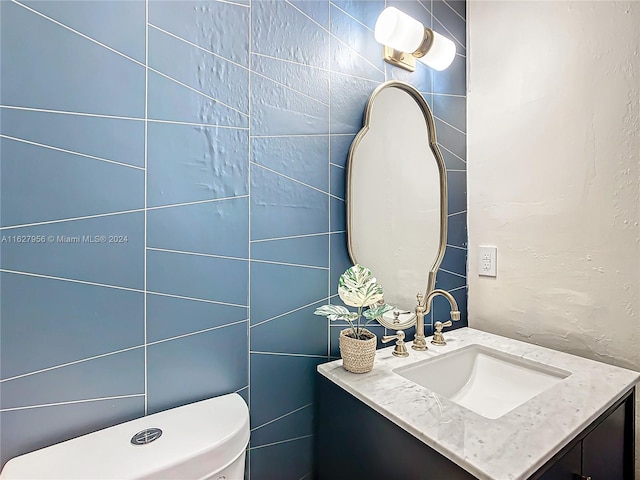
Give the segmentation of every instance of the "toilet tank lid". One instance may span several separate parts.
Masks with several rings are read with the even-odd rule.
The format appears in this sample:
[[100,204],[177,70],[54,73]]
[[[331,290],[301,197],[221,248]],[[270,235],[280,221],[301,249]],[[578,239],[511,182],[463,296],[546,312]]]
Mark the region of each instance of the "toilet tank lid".
[[[0,473],[0,480],[19,479],[120,479],[162,478],[162,472],[169,472],[181,479],[180,472],[187,471],[195,478],[200,478],[209,473],[217,471],[232,463],[247,447],[249,436],[249,414],[246,404],[238,394],[229,394],[164,411],[101,430],[14,458],[6,464]],[[130,441],[138,432],[153,428],[161,429],[162,433],[155,441],[142,445],[135,445]]]

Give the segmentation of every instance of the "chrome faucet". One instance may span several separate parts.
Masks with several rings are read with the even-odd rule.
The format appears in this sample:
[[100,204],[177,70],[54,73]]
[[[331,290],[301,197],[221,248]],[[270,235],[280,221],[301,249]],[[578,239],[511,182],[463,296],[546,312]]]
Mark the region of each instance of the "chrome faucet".
[[[432,301],[435,296],[440,295],[444,296],[449,302],[451,306],[451,313],[450,311],[451,320],[456,321],[460,320],[460,312],[455,298],[446,290],[436,289],[431,291],[424,301],[421,293],[417,293],[417,305],[415,309],[416,317],[416,331],[412,346],[413,349],[421,351],[427,350],[426,339],[424,332],[424,315],[430,312]],[[436,345],[446,345],[442,333],[442,327],[453,325],[450,320],[444,323],[440,322],[436,322],[434,336],[432,343]]]

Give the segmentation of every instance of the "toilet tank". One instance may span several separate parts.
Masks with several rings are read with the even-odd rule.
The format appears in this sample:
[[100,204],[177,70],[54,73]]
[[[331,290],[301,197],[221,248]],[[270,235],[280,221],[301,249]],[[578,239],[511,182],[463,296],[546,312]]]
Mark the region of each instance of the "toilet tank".
[[[144,480],[175,479],[186,480],[190,479],[225,478],[230,479],[243,476],[245,450],[249,439],[249,414],[246,404],[238,394],[229,394],[164,411],[111,427],[14,458],[8,461],[0,473],[0,480],[21,479],[70,480],[129,479]],[[234,475],[223,475],[233,470]]]

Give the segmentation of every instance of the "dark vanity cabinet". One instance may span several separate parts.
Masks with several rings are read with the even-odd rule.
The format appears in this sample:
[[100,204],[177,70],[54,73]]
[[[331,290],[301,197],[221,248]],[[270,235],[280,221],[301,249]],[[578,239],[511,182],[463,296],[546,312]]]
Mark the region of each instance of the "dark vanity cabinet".
[[[316,385],[315,452],[315,480],[322,480],[469,480],[477,478],[428,446],[323,376],[318,373]],[[632,389],[590,425],[528,480],[578,480],[590,478],[594,480],[634,480],[634,389]]]

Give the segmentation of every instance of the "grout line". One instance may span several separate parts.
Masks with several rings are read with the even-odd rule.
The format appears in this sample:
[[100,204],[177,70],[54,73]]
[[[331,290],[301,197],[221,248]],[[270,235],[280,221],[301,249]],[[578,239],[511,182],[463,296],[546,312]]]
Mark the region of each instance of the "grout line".
[[195,256],[214,258],[242,261],[246,262],[250,260],[247,258],[228,256],[187,251],[178,250],[155,247],[147,247],[147,250],[169,253],[181,254]]
[[0,138],[4,138],[10,140],[35,146],[78,156],[92,159],[121,166],[138,170],[144,170],[144,167],[141,167],[96,156],[82,153],[49,145],[44,144],[28,140],[10,136],[4,134],[0,134]]
[[448,247],[456,249],[465,250],[465,251],[468,250],[466,247],[456,246],[457,245],[446,244],[446,247]]
[[[428,12],[431,18],[432,17],[433,17],[432,11],[431,11],[425,6],[421,0],[417,0],[417,2],[420,6],[424,8],[424,10]],[[431,25],[430,26],[431,28]]]
[[[329,295],[331,291],[331,236],[328,234],[328,260],[329,270],[327,282],[327,294]],[[329,98],[328,129],[331,133],[332,118],[331,114],[332,110],[331,93],[333,85],[332,79],[333,77],[332,71],[329,77]],[[331,135],[329,135],[328,159],[329,163],[327,172],[329,191],[331,188],[331,145],[332,147]],[[326,323],[327,327],[327,359],[329,358],[331,351],[331,338],[330,321],[327,319]],[[328,231],[331,232],[331,222],[332,216],[331,201],[329,197],[328,202]],[[333,24],[333,18],[331,14],[331,1],[329,1],[327,6],[329,27],[331,28]],[[329,51],[332,52],[332,43],[333,39],[329,35]],[[331,68],[331,64],[329,64],[330,70]]]
[[458,155],[447,148],[443,145],[442,144],[438,144],[439,147],[445,150],[456,157],[458,159],[466,164],[467,162]]
[[443,0],[443,3],[449,7],[454,14],[455,14],[462,19],[466,24],[466,18],[461,15],[450,5],[448,3],[446,0]]
[[328,271],[329,267],[316,266],[310,265],[297,264],[284,262],[273,261],[257,259],[251,259],[250,261],[252,262],[270,264],[295,267],[315,269]]
[[458,128],[445,121],[441,118],[434,114],[434,117],[442,123],[452,128],[465,135],[466,137],[466,133]]
[[281,237],[275,237],[271,238],[254,240],[250,240],[250,243],[257,243],[273,241],[292,239],[311,237],[327,235],[330,233],[324,232],[323,233],[305,234],[289,236]]
[[249,385],[246,386],[234,391],[234,393],[238,393],[244,390],[249,388]]
[[314,19],[301,10],[296,6],[289,1],[290,0],[285,0],[286,3],[315,24],[323,30],[332,37],[345,46],[363,60],[378,71],[383,75],[386,73],[354,49],[347,43],[343,41],[334,34],[319,23]]
[[251,71],[252,74],[262,77],[278,85],[294,92],[320,104],[328,107],[328,104],[320,100],[309,95],[294,88],[256,71]]
[[250,138],[281,138],[304,137],[327,137],[331,134],[327,133],[323,133],[325,134],[291,134],[269,135],[250,135]]
[[328,301],[332,297],[330,296],[310,303],[294,309],[275,316],[269,318],[252,325],[250,328],[254,328],[271,321],[282,317],[309,307],[317,303]]
[[86,39],[87,40],[100,46],[139,65],[144,68],[146,68],[145,64],[107,45],[102,43],[97,40],[90,37],[52,18],[16,0],[11,0],[11,2],[24,8],[39,16],[48,20]]
[[346,15],[369,31],[373,33],[374,31],[375,30],[365,24],[343,9],[338,6],[330,0],[328,5],[332,6]]
[[454,94],[441,93],[431,92],[424,92],[427,94],[435,96],[451,97],[458,98],[465,98],[466,100],[466,95]]
[[449,214],[446,216],[450,217],[464,213],[468,212],[466,211],[468,210],[463,210],[461,211]]
[[187,44],[192,46],[213,56],[220,59],[239,67],[249,72],[249,68],[243,65],[225,57],[214,52],[206,49],[177,35],[149,22],[148,26]]
[[201,302],[206,303],[236,307],[243,308],[248,308],[248,305],[237,304],[233,303],[198,298],[166,293],[153,291],[147,291],[146,294],[153,295],[174,298]]
[[258,426],[251,429],[251,432],[255,431],[288,416],[309,407],[313,405],[314,404],[310,403],[306,405],[305,405],[287,413],[271,420]]
[[244,319],[242,320],[233,322],[226,324],[208,328],[184,334],[169,338],[146,343],[145,350],[147,346],[151,346],[171,341],[204,333],[236,325],[243,323],[248,322],[248,319]]
[[144,346],[144,414],[148,415],[148,355],[147,314],[147,256],[148,234],[148,134],[148,108],[149,72],[148,68],[149,62],[149,0],[145,0],[145,64],[147,68],[145,68],[145,105],[144,110],[145,114],[144,133],[144,233],[143,273],[143,287],[144,291],[143,302],[143,324]]
[[225,129],[242,130],[247,131],[249,127],[242,127],[226,125],[212,124],[199,123],[179,121],[168,120],[154,119],[147,119],[148,122],[155,123],[171,124],[180,125],[201,127],[208,128],[218,128]]
[[141,118],[123,116],[119,116],[103,114],[96,114],[79,112],[75,112],[59,110],[37,108],[6,105],[0,105],[0,109],[7,109],[25,111],[42,113],[63,114],[77,116],[82,116],[102,118],[113,119],[125,120],[132,121],[138,121],[142,122],[145,119]]
[[333,166],[341,169],[346,170],[346,167],[341,165],[336,164],[331,162],[329,162],[330,166]]
[[443,268],[439,268],[439,270],[452,275],[462,278],[468,278],[464,275],[463,275],[447,270]]
[[210,100],[234,111],[238,113],[243,116],[248,118],[247,114],[230,105],[203,92],[192,87],[187,84],[176,79],[156,69],[151,67],[147,67],[147,69],[155,73],[188,89]]
[[233,200],[243,198],[248,198],[249,196],[247,193],[242,195],[234,196],[203,200],[179,203],[175,204],[171,204],[149,207],[146,208],[149,210],[155,210],[175,207],[179,207],[193,205],[223,201]]
[[84,220],[126,214],[143,212],[145,208],[137,208],[139,209],[126,210],[122,211],[99,214],[76,217],[70,218],[37,222],[26,224],[22,224],[0,227],[0,231],[2,231],[20,228],[24,228],[37,226],[55,224],[59,223],[63,223],[80,220]]
[[63,281],[88,285],[93,286],[103,287],[127,291],[139,293],[144,293],[144,291],[139,289],[132,288],[87,281],[54,276],[20,271],[13,270],[2,268],[0,268],[0,272],[9,273],[19,275],[41,278]]
[[462,169],[446,169],[447,172],[465,172],[468,170]]
[[[251,224],[251,210],[252,176],[251,172],[252,144],[251,137],[252,127],[252,104],[251,97],[253,90],[252,76],[249,74],[247,87],[249,126],[248,130],[247,167],[247,189],[249,201],[248,200],[247,233],[247,254],[250,259],[252,254],[251,243],[251,237],[252,233]],[[247,297],[246,302],[248,306],[247,311],[248,320],[246,325],[247,345],[247,385],[248,389],[247,402],[249,410],[251,410],[253,392],[250,387],[251,383],[251,355],[250,351],[251,347],[251,321],[252,317],[251,300],[252,291],[251,286],[251,281],[252,265],[249,261],[247,272]],[[251,73],[253,64],[252,59],[252,43],[253,15],[254,9],[250,7],[249,12],[248,45],[248,58],[247,58],[249,70]],[[248,443],[246,447],[247,455],[247,480],[251,480],[251,454]],[[252,7],[252,0],[248,6]]]
[[89,361],[138,349],[143,347],[140,344],[139,346],[129,347],[124,349],[118,350],[81,359],[69,362],[22,374],[0,380],[0,384],[3,383],[34,375],[70,366]]
[[6,412],[23,410],[56,406],[67,405],[82,403],[97,402],[97,401],[112,400],[127,398],[135,398],[145,396],[145,394],[131,394],[129,395],[123,395],[106,397],[85,399],[81,400],[68,401],[45,404],[34,405],[19,407],[14,407],[10,408],[0,409],[0,412]]
[[240,3],[234,2],[227,0],[213,0],[219,3],[223,3],[241,7],[246,8],[250,8],[250,6],[249,5]]
[[301,181],[272,169],[252,161],[250,163],[270,172],[280,176],[294,182],[314,190],[330,197],[334,198],[338,200],[344,201],[345,200],[332,194],[324,191],[318,188]]
[[253,450],[265,447],[273,446],[298,440],[313,437],[313,435],[304,435],[306,436],[302,436],[289,439],[266,444],[249,448],[250,451]]

